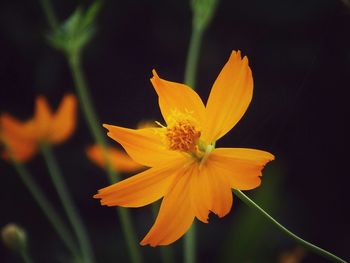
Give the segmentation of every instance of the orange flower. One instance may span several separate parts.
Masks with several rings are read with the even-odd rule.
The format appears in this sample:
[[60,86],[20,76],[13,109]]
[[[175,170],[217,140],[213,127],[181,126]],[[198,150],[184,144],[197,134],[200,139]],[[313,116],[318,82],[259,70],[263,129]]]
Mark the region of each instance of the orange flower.
[[100,190],[94,197],[102,199],[100,204],[110,206],[137,207],[144,206],[164,197],[156,221],[140,244],[153,246],[170,244],[182,236],[190,227],[195,217],[204,223],[208,223],[208,216],[210,211],[221,217],[225,216],[230,210],[232,205],[232,193],[231,188],[243,190],[253,189],[260,185],[261,171],[266,163],[274,159],[273,155],[267,152],[259,150],[242,148],[215,148],[215,141],[223,136],[234,127],[244,114],[251,100],[253,91],[253,80],[247,57],[241,58],[240,52],[233,51],[228,61],[216,79],[207,102],[206,107],[196,92],[186,85],[163,80],[153,71],[153,77],[151,81],[159,97],[159,105],[167,126],[162,126],[158,128],[130,129],[109,125],[104,125],[109,131],[108,136],[120,143],[128,153],[135,161],[151,168],[132,177]]
[[54,114],[51,110],[46,99],[42,96],[37,96],[34,117],[28,121],[22,122],[11,116],[5,113],[0,116],[0,126],[1,128],[0,141],[5,144],[6,148],[2,155],[4,158],[8,158],[10,154],[15,160],[23,162],[29,160],[37,151],[39,143],[43,143],[58,144],[66,140],[74,131],[76,124],[76,99],[74,95],[68,94],[70,95],[65,95],[56,112]]
[[32,156],[36,153],[37,149],[37,145],[32,139],[15,135],[17,134],[11,132],[10,126],[7,126],[8,120],[6,115],[2,115],[0,120],[1,124],[0,135],[0,143],[4,144],[4,148],[5,148],[3,152],[1,152],[1,157],[6,160],[11,156],[18,162],[24,162],[30,160]]
[[[106,150],[106,155],[112,167],[116,170],[122,172],[133,172],[141,170],[144,166],[139,164],[134,161],[125,153],[117,149],[112,147],[108,147]],[[101,146],[97,145],[94,145],[87,148],[86,153],[90,160],[102,168],[105,168],[105,162],[103,154],[103,150]]]

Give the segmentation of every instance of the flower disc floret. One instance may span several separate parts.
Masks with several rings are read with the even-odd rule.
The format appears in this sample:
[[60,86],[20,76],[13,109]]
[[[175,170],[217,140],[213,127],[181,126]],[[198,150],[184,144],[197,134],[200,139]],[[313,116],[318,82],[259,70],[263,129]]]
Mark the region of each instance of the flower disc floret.
[[201,132],[196,129],[195,125],[188,120],[181,120],[183,121],[178,121],[176,124],[171,127],[167,127],[166,129],[166,133],[165,134],[169,145],[169,149],[174,150],[186,152],[191,152],[195,151],[196,147],[197,144],[201,134]]

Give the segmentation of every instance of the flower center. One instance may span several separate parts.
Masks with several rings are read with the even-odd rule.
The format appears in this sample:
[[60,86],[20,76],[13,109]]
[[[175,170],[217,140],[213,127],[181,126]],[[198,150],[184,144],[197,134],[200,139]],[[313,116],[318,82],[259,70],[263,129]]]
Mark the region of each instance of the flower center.
[[197,130],[195,126],[188,120],[180,120],[182,121],[177,121],[175,124],[170,127],[169,126],[166,128],[166,132],[165,134],[169,144],[169,148],[172,150],[176,150],[186,152],[192,152],[196,151],[196,146],[200,137],[201,133],[201,132]]

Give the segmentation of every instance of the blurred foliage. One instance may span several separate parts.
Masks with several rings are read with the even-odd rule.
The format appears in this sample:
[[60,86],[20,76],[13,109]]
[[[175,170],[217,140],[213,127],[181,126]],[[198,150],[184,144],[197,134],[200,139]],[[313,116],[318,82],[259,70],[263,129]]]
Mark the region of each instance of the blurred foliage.
[[101,7],[101,2],[96,1],[85,11],[80,7],[75,10],[72,15],[67,18],[58,29],[54,29],[53,33],[48,36],[49,41],[53,47],[62,51],[68,54],[75,54],[79,52],[90,40],[96,32],[95,21]]

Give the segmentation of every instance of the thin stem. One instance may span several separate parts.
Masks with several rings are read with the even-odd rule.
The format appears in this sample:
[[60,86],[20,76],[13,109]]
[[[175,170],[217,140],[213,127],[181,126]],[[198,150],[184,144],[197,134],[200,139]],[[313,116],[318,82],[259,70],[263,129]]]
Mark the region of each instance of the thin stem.
[[184,82],[188,85],[194,89],[195,89],[196,81],[196,77],[198,61],[201,45],[203,33],[203,30],[201,30],[193,26],[189,46],[186,63],[185,72]]
[[117,207],[119,208],[116,208],[118,215],[122,225],[122,230],[126,240],[127,246],[129,250],[129,255],[131,259],[131,262],[135,263],[139,263],[143,262],[139,248],[138,242],[137,241],[135,232],[133,228],[131,219],[129,211],[125,208],[121,207]]
[[[82,108],[82,110],[88,124],[90,131],[98,144],[104,149],[106,149],[106,143],[104,135],[102,131],[102,127],[99,122],[93,106],[92,101],[88,92],[87,84],[85,78],[82,68],[81,63],[81,59],[80,54],[75,53],[71,54],[68,54],[68,60],[77,92],[78,98]],[[132,226],[131,222],[132,222],[129,211],[123,208],[118,207],[117,210],[121,223],[123,232],[125,236],[130,258],[133,263],[142,263],[142,258],[141,253],[139,248],[135,232]],[[112,183],[119,181],[119,174],[115,170],[111,168],[108,158],[105,155],[106,151],[103,151],[104,155],[104,159],[106,164],[106,169],[109,181]]]
[[68,55],[68,60],[77,92],[77,93],[82,110],[87,122],[91,133],[95,139],[98,144],[104,148],[106,148],[106,143],[104,137],[104,133],[102,132],[101,125],[98,121],[97,115],[92,104],[88,90],[86,80],[83,73],[81,63],[81,56],[75,53]]
[[93,263],[95,260],[92,251],[92,247],[89,241],[88,237],[87,232],[74,204],[72,199],[68,191],[65,183],[54,156],[50,146],[47,144],[42,143],[40,146],[52,180],[68,218],[78,239],[79,245],[81,249],[85,263]]
[[[72,73],[80,104],[90,130],[96,142],[104,149],[106,149],[106,144],[105,137],[92,104],[92,101],[88,92],[88,87],[82,70],[80,52],[79,50],[75,53],[66,54],[69,65]],[[134,230],[131,224],[131,218],[128,210],[121,208],[117,208],[117,209],[125,236],[130,256],[133,263],[140,263],[143,261]],[[53,30],[58,28],[58,24],[52,7],[49,0],[40,0],[42,6],[48,22]],[[105,156],[105,151],[103,151],[106,168],[109,181],[112,183],[119,181],[119,174],[111,168],[107,156]]]
[[319,247],[304,240],[290,231],[273,218],[265,211],[247,196],[242,192],[238,190],[233,190],[233,191],[237,197],[238,197],[245,203],[250,207],[255,209],[266,218],[275,225],[286,234],[296,241],[298,243],[307,249],[312,251],[321,256],[328,259],[333,262],[337,262],[346,263],[346,261],[327,251]]
[[[195,87],[195,82],[199,55],[203,31],[194,26],[192,28],[192,32],[188,51],[186,64],[184,82],[188,85],[194,89]],[[195,240],[196,232],[196,226],[194,221],[191,227],[185,235],[184,240],[184,262],[189,263],[196,263],[196,238]]]
[[196,226],[194,221],[191,227],[187,232],[184,238],[184,262],[189,263],[195,263],[196,261],[196,239],[195,241],[196,233]]
[[54,208],[45,196],[32,178],[31,174],[28,172],[22,164],[14,160],[12,160],[15,170],[16,170],[25,186],[26,186],[33,197],[57,233],[58,235],[66,246],[71,252],[75,258],[79,258],[78,248],[76,247],[75,242],[69,230],[63,222]]
[[59,24],[57,19],[54,13],[53,8],[51,2],[52,1],[46,0],[40,0],[40,2],[47,20],[51,29],[55,30],[58,28]]

